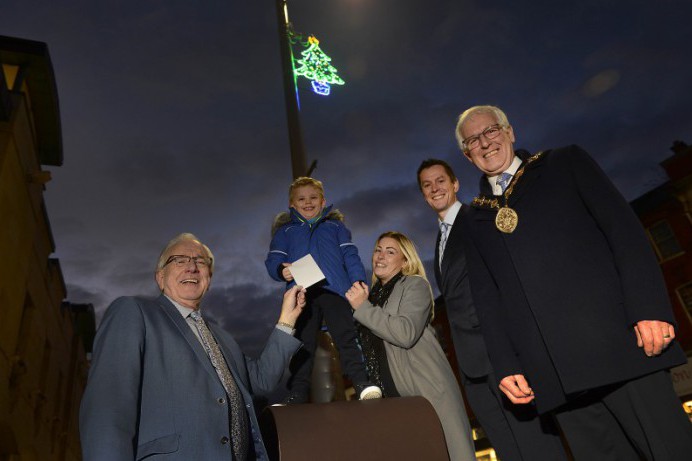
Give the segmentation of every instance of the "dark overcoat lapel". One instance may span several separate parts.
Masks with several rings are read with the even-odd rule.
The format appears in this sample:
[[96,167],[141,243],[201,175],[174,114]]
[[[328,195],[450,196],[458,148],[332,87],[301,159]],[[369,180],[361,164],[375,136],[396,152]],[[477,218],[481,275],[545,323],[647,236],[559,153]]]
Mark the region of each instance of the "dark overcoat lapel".
[[435,274],[438,286],[444,298],[458,362],[462,372],[468,377],[477,378],[488,375],[491,371],[490,363],[481,331],[479,320],[472,300],[462,239],[462,215],[468,211],[468,207],[463,204],[451,228],[445,248],[441,268],[439,262],[439,251],[440,233],[438,232],[435,250]]

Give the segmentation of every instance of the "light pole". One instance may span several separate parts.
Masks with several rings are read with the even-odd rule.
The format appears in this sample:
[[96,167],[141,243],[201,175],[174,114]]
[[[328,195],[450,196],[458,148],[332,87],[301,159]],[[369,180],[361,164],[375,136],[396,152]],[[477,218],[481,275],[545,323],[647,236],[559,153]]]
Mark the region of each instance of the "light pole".
[[[276,0],[279,38],[283,80],[284,92],[288,126],[292,170],[293,178],[307,175],[312,171],[308,170],[299,117],[299,98],[294,71],[293,56],[290,40],[290,27],[286,0]],[[311,165],[311,170],[315,167]]]

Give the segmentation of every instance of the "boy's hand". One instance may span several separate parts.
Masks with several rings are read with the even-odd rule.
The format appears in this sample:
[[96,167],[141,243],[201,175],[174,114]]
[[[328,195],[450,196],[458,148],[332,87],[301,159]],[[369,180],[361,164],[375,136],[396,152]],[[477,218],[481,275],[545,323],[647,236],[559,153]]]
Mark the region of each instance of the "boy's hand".
[[293,277],[289,269],[291,265],[291,263],[282,263],[284,267],[282,270],[282,275],[284,279],[288,282],[289,282],[293,281]]
[[352,286],[346,293],[345,296],[348,301],[353,309],[356,310],[361,306],[363,302],[367,300],[369,292],[368,286],[362,281],[356,281]]

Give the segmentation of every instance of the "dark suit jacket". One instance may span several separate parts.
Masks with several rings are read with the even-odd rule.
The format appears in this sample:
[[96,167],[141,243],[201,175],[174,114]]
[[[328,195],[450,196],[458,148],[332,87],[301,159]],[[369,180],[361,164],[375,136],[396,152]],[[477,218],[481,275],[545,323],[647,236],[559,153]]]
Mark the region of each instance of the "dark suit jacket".
[[[165,296],[161,296],[155,301],[129,297],[118,298],[107,310],[96,336],[90,372],[80,411],[80,437],[85,461],[98,461],[148,459],[226,461],[231,460],[231,444],[221,442],[229,433],[229,406],[224,389],[202,346],[180,313]],[[276,386],[292,354],[301,343],[290,335],[274,329],[261,356],[257,361],[246,358],[231,336],[212,322],[207,323],[218,342],[244,398],[253,432],[255,450],[259,459],[267,459],[252,402],[251,393],[267,393]]]
[[[518,226],[513,233],[505,234],[496,229],[494,220],[498,210],[474,204],[463,222],[473,297],[480,316],[491,360],[498,379],[517,373],[524,373],[536,394],[536,404],[540,412],[548,411],[578,392],[630,379],[683,363],[687,359],[678,344],[674,343],[660,357],[648,358],[637,346],[633,326],[638,320],[661,320],[674,323],[672,311],[658,264],[640,223],[630,206],[588,154],[575,145],[549,152],[526,166],[523,176],[517,182],[507,204],[518,212]],[[481,193],[492,198],[489,183],[481,178]]]
[[475,378],[485,376],[490,373],[491,367],[476,311],[471,295],[462,240],[462,215],[468,211],[468,207],[463,204],[451,228],[445,248],[441,268],[439,264],[439,252],[440,232],[438,235],[435,247],[435,259],[434,263],[436,282],[444,299],[448,315],[452,337],[459,366],[465,376]]

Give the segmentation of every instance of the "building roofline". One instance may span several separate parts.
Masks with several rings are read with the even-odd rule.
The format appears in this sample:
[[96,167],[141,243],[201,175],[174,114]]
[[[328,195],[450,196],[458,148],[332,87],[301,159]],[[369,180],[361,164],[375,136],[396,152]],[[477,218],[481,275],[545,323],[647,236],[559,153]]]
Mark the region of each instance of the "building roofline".
[[24,74],[32,103],[34,123],[36,128],[38,153],[41,164],[55,166],[61,166],[63,162],[62,134],[57,87],[47,44],[42,42],[0,35],[0,63],[19,66]]

